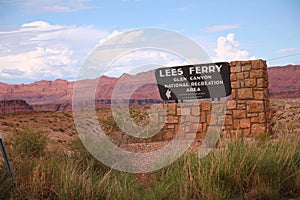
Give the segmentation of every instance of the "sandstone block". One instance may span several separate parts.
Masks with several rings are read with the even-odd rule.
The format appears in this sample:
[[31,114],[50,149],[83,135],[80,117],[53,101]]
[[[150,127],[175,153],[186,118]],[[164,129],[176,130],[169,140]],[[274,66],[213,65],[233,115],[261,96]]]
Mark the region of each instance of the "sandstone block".
[[244,88],[240,89],[237,89],[238,95],[237,93],[238,98],[242,100],[243,99],[253,99],[253,92],[252,88]]
[[246,116],[246,111],[244,110],[233,110],[233,118],[236,119],[245,118]]
[[244,73],[242,72],[240,72],[236,74],[237,81],[238,80],[244,80]]
[[218,123],[218,115],[214,113],[209,113],[207,117],[207,123],[212,124],[210,125],[214,125]]
[[199,124],[195,123],[196,124],[192,124],[191,127],[191,132],[194,133],[198,132],[202,132],[202,125],[200,122]]
[[186,116],[185,121],[186,122],[195,123],[199,123],[200,122],[200,118],[197,116]]
[[254,99],[265,99],[265,95],[264,91],[254,91]]
[[177,116],[167,116],[165,120],[165,123],[172,123],[170,124],[174,123],[174,124],[179,122],[179,120]]
[[202,127],[203,133],[206,133],[207,131],[207,127],[208,127],[207,123],[202,123]]
[[268,86],[268,82],[263,78],[258,78],[257,81],[257,87],[259,87],[264,88]]
[[246,80],[245,81],[245,87],[255,87],[256,85],[256,79],[255,78],[251,78]]
[[153,109],[157,110],[157,112],[164,112],[165,108],[166,109],[165,105],[167,104],[155,104],[157,105],[153,105],[152,109]]
[[227,115],[232,115],[233,114],[232,110],[226,110],[225,113]]
[[212,103],[212,107],[211,112],[218,113],[223,113],[223,112],[225,105],[224,103]]
[[167,129],[174,129],[175,127],[175,125],[173,124],[167,124]]
[[165,140],[169,140],[173,139],[173,138],[175,134],[174,130],[169,130],[165,131],[165,133],[163,135],[163,139]]
[[236,88],[240,88],[241,86],[240,81],[234,81],[229,84],[231,84],[231,88],[236,89]]
[[186,133],[187,132],[191,132],[191,128],[192,124],[187,125],[187,123],[184,127],[184,132]]
[[265,70],[261,69],[257,69],[259,70],[254,70],[250,71],[250,78],[263,78],[265,75]]
[[251,65],[250,64],[248,65],[243,65],[242,67],[242,71],[249,71],[251,69]]
[[236,89],[236,88],[240,88],[241,87],[240,82],[241,81],[232,81],[231,84],[231,88]]
[[266,131],[266,127],[265,124],[263,124],[255,123],[257,124],[253,124],[251,128],[251,134],[254,135],[265,133],[266,133],[267,129]]
[[230,81],[236,81],[237,79],[235,74],[233,73],[234,74],[230,74]]
[[259,114],[258,119],[259,117],[259,122],[262,122],[260,123],[265,122],[266,122],[266,115],[264,112],[260,113]]
[[258,123],[259,122],[259,118],[257,117],[251,117],[251,123]]
[[263,112],[264,110],[264,101],[262,100],[255,100],[251,101],[248,101],[247,104],[247,109],[249,113],[256,112]]
[[236,131],[239,127],[240,129],[240,120],[238,119],[234,119],[233,122],[233,127]]
[[181,112],[180,110],[180,115],[190,115],[191,108],[189,107],[184,107],[180,108]]
[[250,77],[250,73],[251,72],[247,71],[245,72],[244,73],[244,77],[245,79]]
[[266,67],[266,62],[262,60],[253,60],[252,63],[252,68],[255,69],[261,69]]
[[233,123],[232,116],[228,116],[228,114],[225,118],[224,124],[225,126],[230,125],[234,124]]
[[193,106],[191,109],[191,114],[195,116],[200,116],[200,110],[199,106]]
[[209,102],[202,102],[201,105],[203,111],[209,111],[211,108],[211,103]]
[[236,66],[236,61],[231,61],[230,64],[231,68],[232,67]]
[[245,128],[247,129],[243,129],[243,135],[245,136],[249,136],[251,133],[251,129],[249,128]]
[[241,72],[241,66],[231,66],[230,68],[230,72],[233,73]]
[[245,65],[249,65],[253,62],[250,60],[246,60],[242,61],[239,61],[240,65],[244,66]]
[[235,100],[229,100],[227,103],[227,109],[230,110],[235,109],[237,104]]
[[199,142],[200,141],[204,138],[204,134],[201,132],[202,133],[198,133],[196,134],[196,138]]
[[200,115],[200,122],[206,122],[207,118],[206,120],[206,112],[204,112],[202,111]]
[[247,116],[248,117],[258,117],[258,113],[249,113],[248,111]]
[[245,103],[238,103],[237,108],[238,109],[245,109],[246,107]]
[[177,115],[179,115],[180,117],[181,113],[181,108],[177,108]]
[[245,119],[241,119],[240,122],[240,128],[249,128],[250,126],[250,119],[248,118],[243,118]]
[[176,104],[168,104],[168,114],[175,115],[176,114],[177,106]]
[[232,89],[231,94],[232,98],[234,99],[238,98],[237,97],[236,93],[237,95],[236,89]]

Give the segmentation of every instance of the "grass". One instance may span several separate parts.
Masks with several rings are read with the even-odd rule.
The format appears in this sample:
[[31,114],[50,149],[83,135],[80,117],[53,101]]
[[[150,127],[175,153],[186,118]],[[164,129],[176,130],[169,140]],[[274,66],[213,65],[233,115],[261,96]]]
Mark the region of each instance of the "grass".
[[[15,177],[17,188],[14,188],[1,155],[0,156],[0,199],[200,199],[207,200],[230,199],[283,200],[300,198],[300,146],[299,121],[295,120],[282,118],[274,121],[273,127],[274,135],[262,134],[249,140],[233,139],[213,151],[203,159],[199,159],[196,153],[188,152],[168,167],[148,174],[130,174],[113,170],[93,158],[86,150],[79,139],[73,139],[77,137],[73,122],[71,112],[36,112],[28,114],[24,114],[0,116],[1,129],[5,133],[14,133],[9,137],[4,137],[4,142]],[[109,136],[117,141],[139,142],[130,137],[126,138],[118,128],[109,111],[101,108],[97,113],[100,122]],[[140,111],[131,109],[130,114],[134,121],[142,125],[146,125],[148,121],[146,109]],[[54,141],[60,139],[68,142],[63,144]],[[108,133],[116,133],[121,134],[114,137]],[[35,120],[29,120],[33,115]]]
[[12,134],[12,139],[10,142],[13,147],[13,148],[10,149],[15,152],[12,154],[18,158],[24,158],[26,159],[32,157],[40,157],[44,152],[46,145],[46,143],[47,137],[39,131],[35,131],[30,129],[26,129],[22,131],[18,130],[15,130],[13,136]]
[[17,188],[13,187],[3,162],[0,165],[0,199],[213,199],[274,199],[300,197],[300,153],[299,136],[282,137],[275,140],[266,140],[267,136],[259,137],[250,143],[240,139],[230,141],[224,147],[217,149],[203,159],[199,159],[197,154],[189,152],[168,167],[152,173],[148,181],[151,185],[141,184],[136,175],[115,171],[103,165],[92,157],[85,149],[79,140],[75,140],[72,144],[71,151],[67,153],[58,149],[50,151],[45,148],[45,137],[40,131],[28,130],[16,132],[6,146],[16,179]]
[[[169,167],[157,173],[157,184],[155,184],[155,194],[162,196],[173,198],[179,197],[181,199],[277,199],[285,197],[300,197],[300,187],[299,183],[300,179],[299,175],[300,171],[300,150],[299,139],[291,138],[275,142],[270,141],[263,144],[251,144],[247,143],[242,140],[232,141],[223,148],[215,151],[203,159],[198,159],[197,155],[192,153],[188,153]],[[165,186],[169,186],[169,190],[165,191]]]
[[[6,145],[15,176],[17,188],[12,187],[12,183],[7,174],[4,164],[1,161],[0,170],[0,199],[104,199],[108,198],[121,199],[131,196],[133,186],[138,183],[134,182],[134,177],[127,174],[112,170],[103,165],[92,157],[86,152],[78,141],[74,142],[74,151],[69,155],[60,150],[48,151],[45,148],[45,143],[40,142],[29,145],[26,143],[33,140],[27,138],[35,138],[35,141],[44,141],[44,136],[38,131],[28,130],[16,133],[17,137],[12,137],[11,141]],[[31,151],[26,148],[20,148],[17,143],[21,138],[28,141],[24,143]]]
[[[119,146],[122,144],[143,143],[149,142],[153,142],[162,141],[163,135],[163,131],[160,132],[151,137],[145,138],[133,137],[129,135],[125,132],[120,129],[114,117],[110,112],[107,116],[100,115],[98,116],[101,127],[105,133],[110,139],[112,141]],[[150,121],[148,114],[149,110],[148,106],[147,108],[130,108],[129,111],[129,115],[134,123],[135,123],[139,126],[144,127],[148,125]],[[116,115],[117,119],[117,121],[125,127],[131,127],[132,122],[127,120],[125,113],[124,115],[124,110],[121,109],[116,111],[119,113]],[[148,132],[151,133],[151,128],[150,126]],[[126,131],[130,132],[132,131],[128,130]],[[146,132],[148,130],[144,130],[145,133]]]

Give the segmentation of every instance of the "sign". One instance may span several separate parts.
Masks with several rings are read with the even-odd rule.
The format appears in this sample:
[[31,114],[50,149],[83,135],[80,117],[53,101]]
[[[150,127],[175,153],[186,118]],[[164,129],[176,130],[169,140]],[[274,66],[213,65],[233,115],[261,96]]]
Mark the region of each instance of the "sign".
[[208,98],[216,98],[229,96],[231,94],[230,75],[230,67],[229,63],[225,62],[221,62],[217,63],[199,64],[192,65],[169,67],[162,68],[156,69],[155,74],[161,98],[164,100],[188,100]]

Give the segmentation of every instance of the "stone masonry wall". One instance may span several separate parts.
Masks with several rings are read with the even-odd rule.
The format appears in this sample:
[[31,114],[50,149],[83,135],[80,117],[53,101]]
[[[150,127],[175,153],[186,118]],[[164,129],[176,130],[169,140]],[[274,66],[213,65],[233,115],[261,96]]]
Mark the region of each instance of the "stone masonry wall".
[[268,86],[268,75],[266,62],[262,60],[253,60],[251,61],[235,61],[230,63],[230,76],[232,91],[232,99],[213,102],[206,101],[190,103],[170,104],[163,104],[158,107],[164,108],[166,111],[165,116],[165,124],[163,130],[163,139],[166,140],[172,139],[177,132],[179,128],[183,128],[184,137],[194,137],[194,133],[197,132],[197,138],[199,139],[203,137],[208,129],[208,126],[213,127],[215,126],[221,128],[223,135],[234,136],[238,135],[249,136],[253,136],[264,133],[271,133],[271,116]]

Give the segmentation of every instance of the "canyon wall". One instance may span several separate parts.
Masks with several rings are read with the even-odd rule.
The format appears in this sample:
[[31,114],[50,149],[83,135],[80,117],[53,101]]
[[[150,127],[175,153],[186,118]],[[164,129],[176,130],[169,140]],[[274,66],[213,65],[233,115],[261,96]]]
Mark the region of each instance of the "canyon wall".
[[[33,107],[34,110],[39,111],[48,111],[71,110],[72,97],[74,84],[76,82],[71,82],[59,79],[52,81],[47,81],[43,80],[29,84],[10,84],[0,83],[0,100],[23,100]],[[134,105],[150,105],[152,101],[156,103],[160,101],[160,96],[158,91],[154,74],[154,70],[146,72],[140,73],[136,75],[123,74],[120,78],[116,78],[103,76],[98,79],[98,84],[95,95],[96,103],[96,107],[101,108],[110,106],[109,101],[112,95],[115,85],[121,82],[125,86],[123,87],[129,89],[137,85],[144,85],[135,90],[131,97],[132,101],[136,101],[131,104]],[[269,92],[271,98],[300,98],[300,65],[290,65],[282,67],[268,67],[267,69],[269,76]],[[122,95],[126,94],[125,90],[123,94],[119,94],[118,98],[123,99]],[[80,81],[83,82],[87,82],[90,80]],[[239,83],[233,83],[234,86]],[[1,114],[7,111],[0,112],[0,113]],[[7,113],[11,112],[10,109]]]

